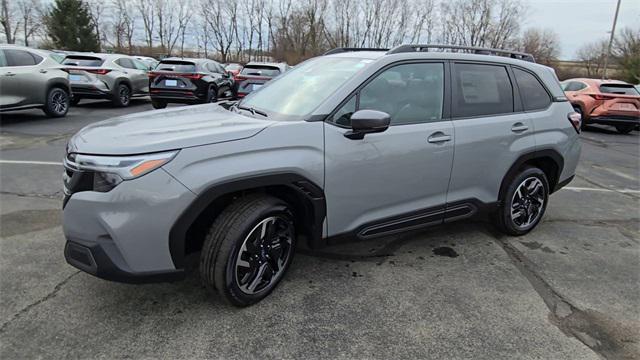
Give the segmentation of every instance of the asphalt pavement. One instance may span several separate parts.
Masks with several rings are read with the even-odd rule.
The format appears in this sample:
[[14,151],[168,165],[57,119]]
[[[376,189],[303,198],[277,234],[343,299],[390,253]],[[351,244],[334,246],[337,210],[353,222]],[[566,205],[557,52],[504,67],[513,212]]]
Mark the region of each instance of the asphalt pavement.
[[575,181],[551,197],[544,220],[532,233],[522,237],[503,237],[485,222],[456,223],[400,236],[327,248],[319,253],[298,253],[285,279],[269,298],[254,306],[240,310],[225,304],[202,286],[196,270],[185,281],[169,284],[128,285],[105,281],[85,274],[66,264],[63,257],[64,240],[61,228],[61,162],[67,138],[85,125],[114,116],[152,109],[148,101],[140,98],[128,108],[112,108],[108,102],[83,102],[62,119],[49,119],[36,110],[1,115],[0,126],[0,359],[44,358],[255,358],[360,359],[419,358],[442,359],[640,359],[640,137],[637,131],[623,136],[606,127],[593,127],[582,133],[583,153]]

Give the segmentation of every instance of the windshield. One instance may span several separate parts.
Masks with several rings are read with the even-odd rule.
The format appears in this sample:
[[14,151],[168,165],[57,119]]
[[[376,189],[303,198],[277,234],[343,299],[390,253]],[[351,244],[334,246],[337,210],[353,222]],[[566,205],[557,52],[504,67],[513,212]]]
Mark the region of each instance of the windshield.
[[104,61],[103,59],[95,57],[77,56],[67,56],[63,61],[63,65],[85,66],[86,67],[97,67],[101,66]]
[[290,117],[299,117],[309,114],[349,79],[373,61],[369,59],[333,57],[320,57],[305,62],[286,72],[281,76],[270,82],[263,88],[250,94],[241,102],[241,106],[253,108],[275,115]]
[[173,61],[163,61],[157,66],[156,70],[167,71],[181,72],[185,73],[192,72],[196,72],[196,68],[195,64],[191,62]]

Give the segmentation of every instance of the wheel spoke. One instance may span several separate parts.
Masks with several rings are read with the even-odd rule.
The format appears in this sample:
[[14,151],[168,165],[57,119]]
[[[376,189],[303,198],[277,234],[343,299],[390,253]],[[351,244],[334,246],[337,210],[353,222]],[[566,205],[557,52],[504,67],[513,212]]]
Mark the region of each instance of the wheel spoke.
[[262,278],[265,272],[267,267],[267,263],[263,263],[260,267],[255,277],[247,287],[248,290],[253,292],[262,280]]

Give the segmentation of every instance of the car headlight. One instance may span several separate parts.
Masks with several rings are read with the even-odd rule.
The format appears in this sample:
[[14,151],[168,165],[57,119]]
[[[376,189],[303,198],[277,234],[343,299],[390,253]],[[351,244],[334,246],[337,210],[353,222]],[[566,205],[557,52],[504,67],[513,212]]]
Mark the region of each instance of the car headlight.
[[73,171],[92,174],[91,184],[85,184],[86,188],[90,186],[92,191],[107,192],[123,181],[133,179],[144,175],[164,165],[173,159],[179,151],[168,152],[138,155],[128,156],[112,156],[77,154],[69,154],[65,160],[65,167]]

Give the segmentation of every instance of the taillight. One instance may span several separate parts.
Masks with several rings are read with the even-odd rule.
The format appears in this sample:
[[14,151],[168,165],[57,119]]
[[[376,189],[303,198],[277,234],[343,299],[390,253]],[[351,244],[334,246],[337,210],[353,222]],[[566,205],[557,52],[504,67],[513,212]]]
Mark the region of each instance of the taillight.
[[247,78],[243,76],[239,75],[235,75],[234,78],[235,81],[239,81],[246,80]]
[[577,133],[580,133],[582,118],[581,114],[577,112],[569,112],[567,116],[568,119],[571,123]]
[[160,74],[153,72],[148,72],[147,74],[149,78],[154,78]]
[[183,74],[179,76],[190,79],[197,80],[198,80],[205,76],[202,74]]
[[88,70],[83,70],[85,71],[99,75],[104,75],[112,71],[109,69],[86,69]]

